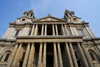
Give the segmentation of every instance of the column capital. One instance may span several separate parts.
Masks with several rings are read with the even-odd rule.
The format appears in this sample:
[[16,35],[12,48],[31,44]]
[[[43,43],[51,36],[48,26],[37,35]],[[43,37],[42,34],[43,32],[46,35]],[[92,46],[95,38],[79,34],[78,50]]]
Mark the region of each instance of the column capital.
[[34,44],[34,42],[31,43]]
[[60,44],[60,42],[56,42],[59,44]]
[[30,45],[30,42],[27,44]]
[[84,27],[89,27],[89,25],[88,24],[84,24]]
[[44,42],[45,45],[47,42]]
[[22,45],[24,43],[21,42],[18,44]]

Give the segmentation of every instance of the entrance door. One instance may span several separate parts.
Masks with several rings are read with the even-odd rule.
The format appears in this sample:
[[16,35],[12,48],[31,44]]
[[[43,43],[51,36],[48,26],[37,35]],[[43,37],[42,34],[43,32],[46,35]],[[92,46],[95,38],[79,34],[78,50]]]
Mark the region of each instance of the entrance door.
[[53,67],[53,55],[47,55],[47,67]]

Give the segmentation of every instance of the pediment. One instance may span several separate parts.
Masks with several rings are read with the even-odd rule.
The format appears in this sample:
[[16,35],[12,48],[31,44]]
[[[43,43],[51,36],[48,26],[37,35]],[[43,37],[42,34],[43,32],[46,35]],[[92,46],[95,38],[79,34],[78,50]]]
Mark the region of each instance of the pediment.
[[46,16],[48,17],[44,17],[36,20],[34,21],[65,21],[65,20],[54,17],[50,16]]

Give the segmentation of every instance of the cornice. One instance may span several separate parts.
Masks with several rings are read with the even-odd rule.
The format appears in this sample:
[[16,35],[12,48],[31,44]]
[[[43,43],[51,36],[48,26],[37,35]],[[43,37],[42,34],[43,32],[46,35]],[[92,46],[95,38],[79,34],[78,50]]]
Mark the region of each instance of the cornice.
[[84,37],[82,36],[66,36],[60,35],[62,36],[16,36],[16,39],[82,39]]

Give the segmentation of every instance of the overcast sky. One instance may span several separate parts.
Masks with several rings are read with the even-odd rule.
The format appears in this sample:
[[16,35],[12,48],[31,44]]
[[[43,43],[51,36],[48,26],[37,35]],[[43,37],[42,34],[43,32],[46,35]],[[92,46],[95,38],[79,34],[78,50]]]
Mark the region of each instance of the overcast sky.
[[90,27],[94,33],[97,37],[100,37],[100,15],[99,17],[100,13],[100,0],[0,0],[0,38],[2,37],[8,28],[9,27],[9,23],[13,23],[11,22],[18,20],[16,19],[22,17],[24,12],[33,9],[35,16],[37,19],[47,16],[48,14],[52,14],[50,15],[58,18],[60,18],[64,17],[65,7],[67,10],[74,11],[76,16],[87,22],[89,22]]

